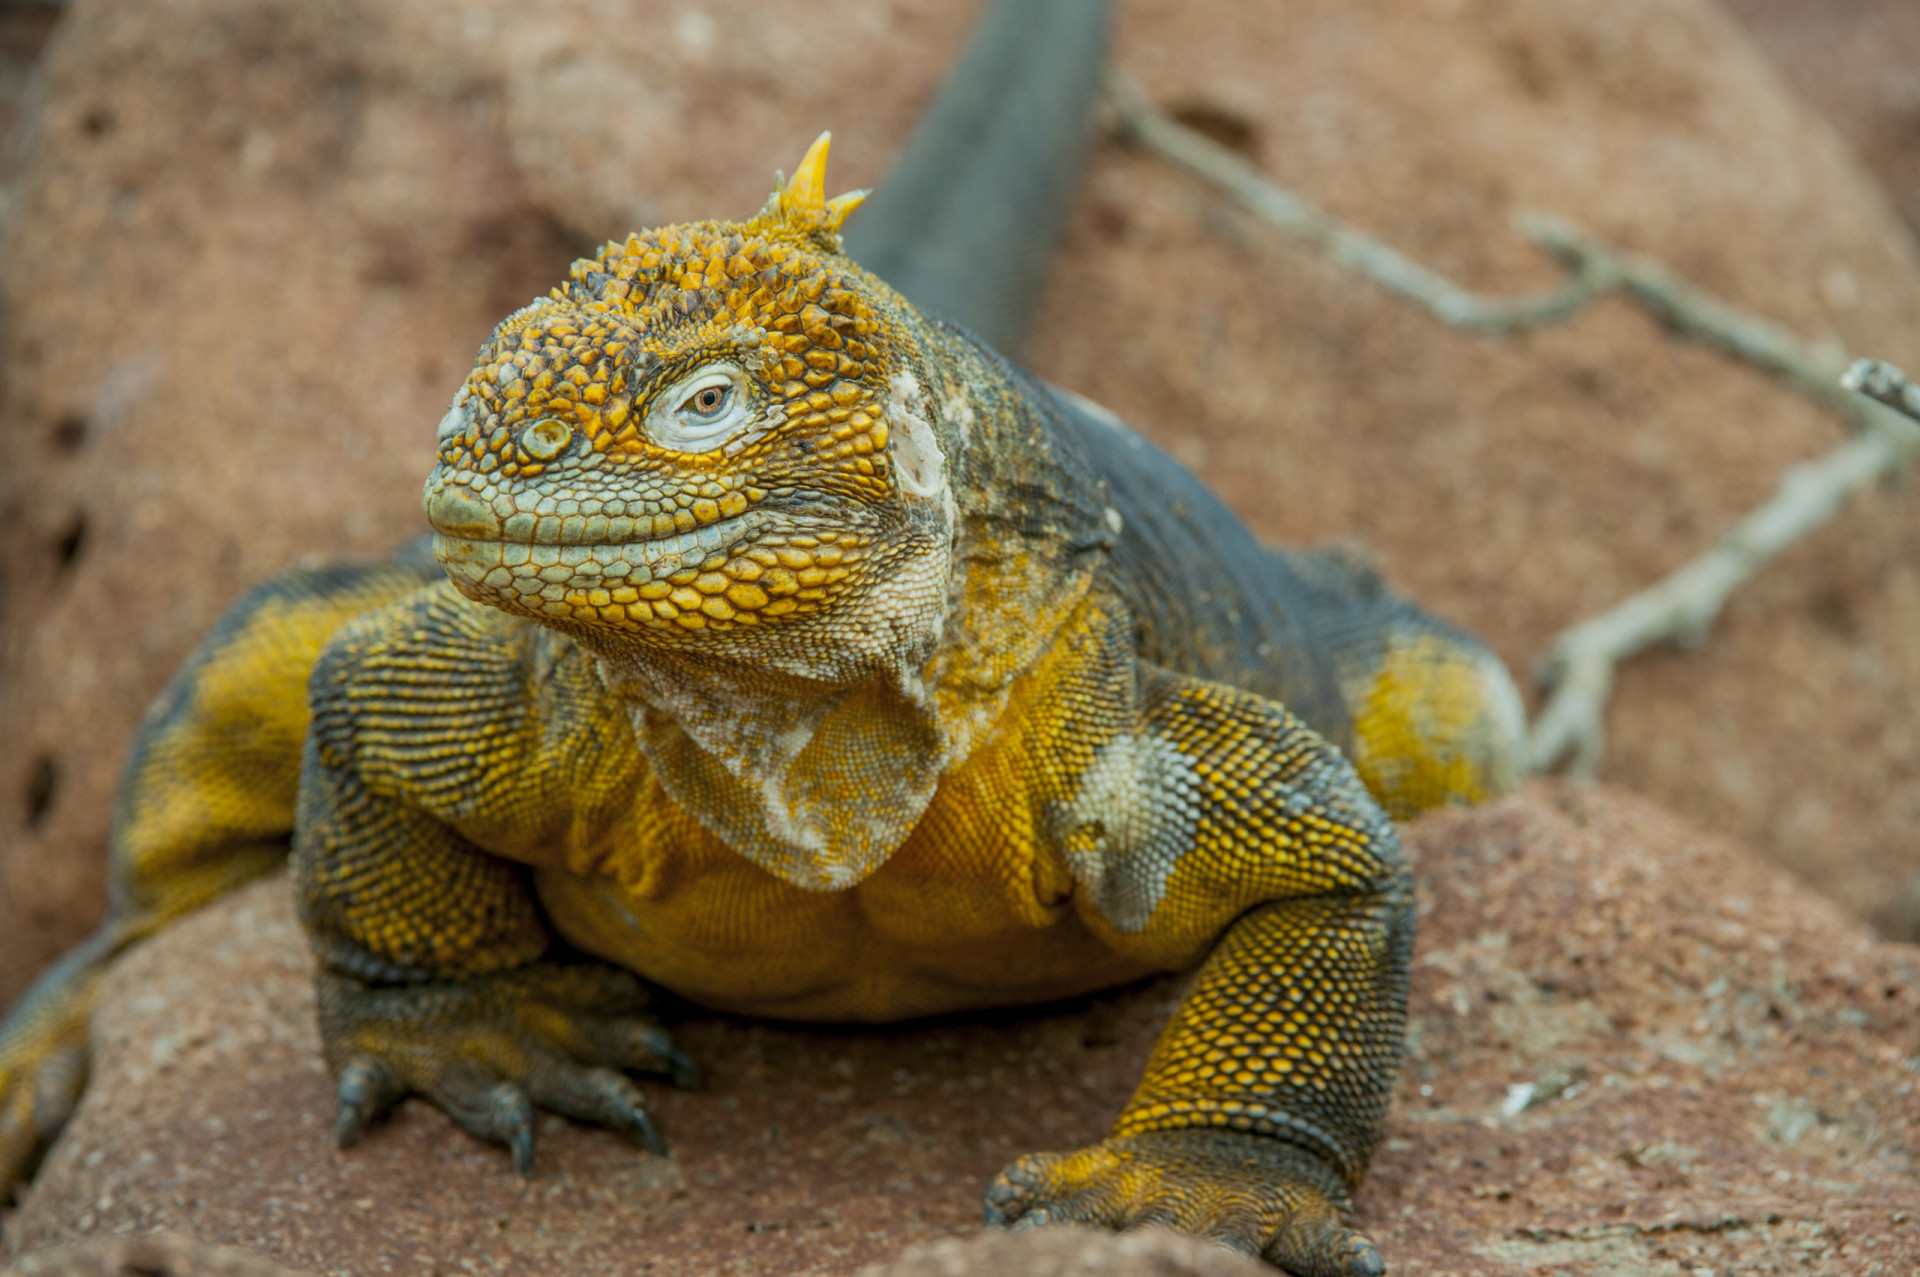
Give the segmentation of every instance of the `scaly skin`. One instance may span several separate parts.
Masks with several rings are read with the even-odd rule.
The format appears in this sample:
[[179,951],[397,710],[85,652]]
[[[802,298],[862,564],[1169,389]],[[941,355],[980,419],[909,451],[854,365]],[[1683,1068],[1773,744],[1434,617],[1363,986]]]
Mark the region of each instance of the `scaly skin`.
[[[1337,555],[1269,555],[1179,469],[1097,409],[1037,385],[959,331],[928,320],[838,252],[837,226],[854,201],[820,198],[821,146],[757,219],[667,228],[612,245],[494,333],[445,421],[425,503],[448,581],[418,589],[419,570],[401,564],[300,596],[297,626],[242,608],[182,676],[138,748],[123,799],[126,891],[112,934],[0,1032],[0,1134],[31,1143],[71,1104],[79,1022],[103,953],[271,864],[279,831],[293,830],[295,891],[322,968],[322,1036],[339,1084],[342,1144],[407,1093],[422,1093],[531,1169],[535,1104],[658,1141],[630,1070],[692,1082],[696,1074],[647,1015],[649,983],[712,1006],[784,1019],[873,1021],[1058,998],[1161,971],[1201,969],[1109,1140],[1089,1150],[1021,1159],[988,1190],[990,1221],[1170,1222],[1301,1272],[1378,1272],[1379,1256],[1344,1219],[1375,1142],[1398,1058],[1412,930],[1410,888],[1387,813],[1488,796],[1510,785],[1519,729],[1511,683],[1479,645],[1414,610]],[[312,718],[290,819],[284,764],[307,722],[285,684],[311,667]],[[300,637],[257,655],[276,625]]]
[[[1388,818],[1337,749],[1257,688],[1292,683],[1330,695],[1395,800],[1488,793],[1511,771],[1511,689],[1483,653],[1336,562],[1255,558],[1209,508],[1154,509],[1127,490],[1163,460],[1126,468],[1127,437],[1025,378],[958,331],[928,321],[836,251],[843,204],[820,199],[821,149],[752,221],[675,226],[613,244],[495,332],[448,416],[425,503],[450,580],[343,627],[318,662],[294,850],[295,891],[324,970],[322,1034],[342,1086],[342,1139],[411,1090],[530,1163],[535,1104],[648,1134],[642,1096],[620,1069],[672,1070],[673,1055],[636,995],[596,1001],[529,995],[594,957],[703,1004],[785,1019],[873,1021],[1059,998],[1158,971],[1201,970],[1109,1140],[1092,1150],[1018,1162],[989,1191],[992,1220],[1170,1221],[1303,1272],[1378,1272],[1379,1255],[1342,1221],[1378,1135],[1399,1052],[1412,928],[1410,883]],[[1289,591],[1373,617],[1371,680],[1334,652],[1274,651],[1258,619]],[[1140,567],[1180,530],[1224,565],[1215,578],[1157,579]],[[1409,725],[1451,733],[1401,755]]]

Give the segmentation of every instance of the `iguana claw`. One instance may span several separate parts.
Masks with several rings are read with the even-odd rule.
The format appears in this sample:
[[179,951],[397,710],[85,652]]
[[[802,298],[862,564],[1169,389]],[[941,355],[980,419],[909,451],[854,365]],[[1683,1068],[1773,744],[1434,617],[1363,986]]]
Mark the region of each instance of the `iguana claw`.
[[322,1036],[337,1073],[336,1143],[343,1148],[356,1145],[375,1121],[409,1094],[419,1093],[445,1111],[454,1123],[477,1138],[508,1146],[516,1174],[531,1176],[535,1158],[535,1106],[630,1135],[655,1155],[669,1151],[645,1106],[644,1095],[623,1070],[665,1076],[684,1089],[700,1085],[699,1070],[647,1016],[645,986],[625,973],[592,964],[540,964],[454,984],[371,986],[333,974],[321,977]]
[[690,1058],[676,1048],[671,1048],[667,1054],[669,1078],[677,1089],[687,1091],[703,1091],[705,1087],[704,1077],[697,1064]]

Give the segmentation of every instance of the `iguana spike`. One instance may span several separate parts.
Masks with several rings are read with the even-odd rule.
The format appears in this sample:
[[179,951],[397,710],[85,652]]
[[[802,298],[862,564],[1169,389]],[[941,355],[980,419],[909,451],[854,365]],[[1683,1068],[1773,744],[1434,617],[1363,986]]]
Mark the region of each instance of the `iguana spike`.
[[831,132],[822,132],[813,143],[791,179],[786,182],[780,192],[780,212],[788,220],[811,220],[826,214],[824,191],[825,168],[831,141]]
[[871,189],[859,189],[844,193],[826,202],[825,209],[830,227],[837,230],[847,217],[864,203],[871,193]]
[[814,142],[791,179],[777,175],[775,192],[765,214],[776,214],[781,220],[809,229],[836,233],[846,218],[865,201],[870,191],[862,189],[848,192],[830,200],[824,198],[826,165],[831,141],[831,132],[822,132]]

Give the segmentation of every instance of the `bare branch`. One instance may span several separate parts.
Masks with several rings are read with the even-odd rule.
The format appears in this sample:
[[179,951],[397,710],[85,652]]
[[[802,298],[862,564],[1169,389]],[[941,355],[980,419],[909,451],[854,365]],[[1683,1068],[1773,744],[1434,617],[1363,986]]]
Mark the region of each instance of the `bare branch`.
[[1841,384],[1845,389],[1858,393],[1887,406],[1910,420],[1920,422],[1920,386],[1916,386],[1900,368],[1878,360],[1862,359],[1854,362],[1841,377]]
[[1602,736],[1602,715],[1616,664],[1660,641],[1698,642],[1729,595],[1770,559],[1828,519],[1854,491],[1893,471],[1920,448],[1920,431],[1903,440],[1889,432],[1873,431],[1857,435],[1820,459],[1789,469],[1772,499],[1742,519],[1709,550],[1654,585],[1562,633],[1543,664],[1542,681],[1553,690],[1534,721],[1528,749],[1530,769],[1545,771],[1571,751],[1573,774],[1591,778],[1598,761]]
[[1768,372],[1844,416],[1858,433],[1824,458],[1790,469],[1769,501],[1738,522],[1710,550],[1654,585],[1562,633],[1542,665],[1541,682],[1549,690],[1528,742],[1528,766],[1544,772],[1570,753],[1574,775],[1593,776],[1603,742],[1603,715],[1617,663],[1663,640],[1698,643],[1732,592],[1784,549],[1827,520],[1854,491],[1896,470],[1920,449],[1920,389],[1892,366],[1863,360],[1848,369],[1809,350],[1786,331],[1698,291],[1651,262],[1623,252],[1558,219],[1536,216],[1522,219],[1523,233],[1559,261],[1569,275],[1559,289],[1532,297],[1502,298],[1474,293],[1321,212],[1272,182],[1240,157],[1156,110],[1131,83],[1117,74],[1108,81],[1119,132],[1232,195],[1262,220],[1319,248],[1326,255],[1455,326],[1506,332],[1567,319],[1601,294],[1616,290],[1657,317],[1675,334],[1699,340]]
[[1268,179],[1239,155],[1156,110],[1128,78],[1116,72],[1109,77],[1108,93],[1116,113],[1116,131],[1229,193],[1262,220],[1320,249],[1331,259],[1354,270],[1401,297],[1422,306],[1450,325],[1479,329],[1512,330],[1549,323],[1567,317],[1618,281],[1602,261],[1576,264],[1562,287],[1533,297],[1492,297],[1469,291],[1370,236],[1344,225]]
[[1782,378],[1815,400],[1841,413],[1857,430],[1899,428],[1886,409],[1842,384],[1846,362],[1813,353],[1785,330],[1702,293],[1651,262],[1616,249],[1562,220],[1542,215],[1524,216],[1521,226],[1528,237],[1577,273],[1603,268],[1612,273],[1620,290],[1662,321],[1672,332],[1710,345]]

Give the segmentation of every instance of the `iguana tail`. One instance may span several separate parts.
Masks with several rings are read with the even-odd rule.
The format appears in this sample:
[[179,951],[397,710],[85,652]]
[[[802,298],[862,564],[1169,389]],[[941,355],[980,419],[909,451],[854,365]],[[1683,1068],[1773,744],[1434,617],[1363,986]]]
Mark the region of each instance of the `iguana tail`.
[[848,253],[907,297],[917,308],[962,326],[1004,354],[1017,356],[1027,335],[1081,169],[1107,41],[1108,16],[1106,0],[995,0],[977,26],[972,40],[882,187],[851,222],[843,240]]

